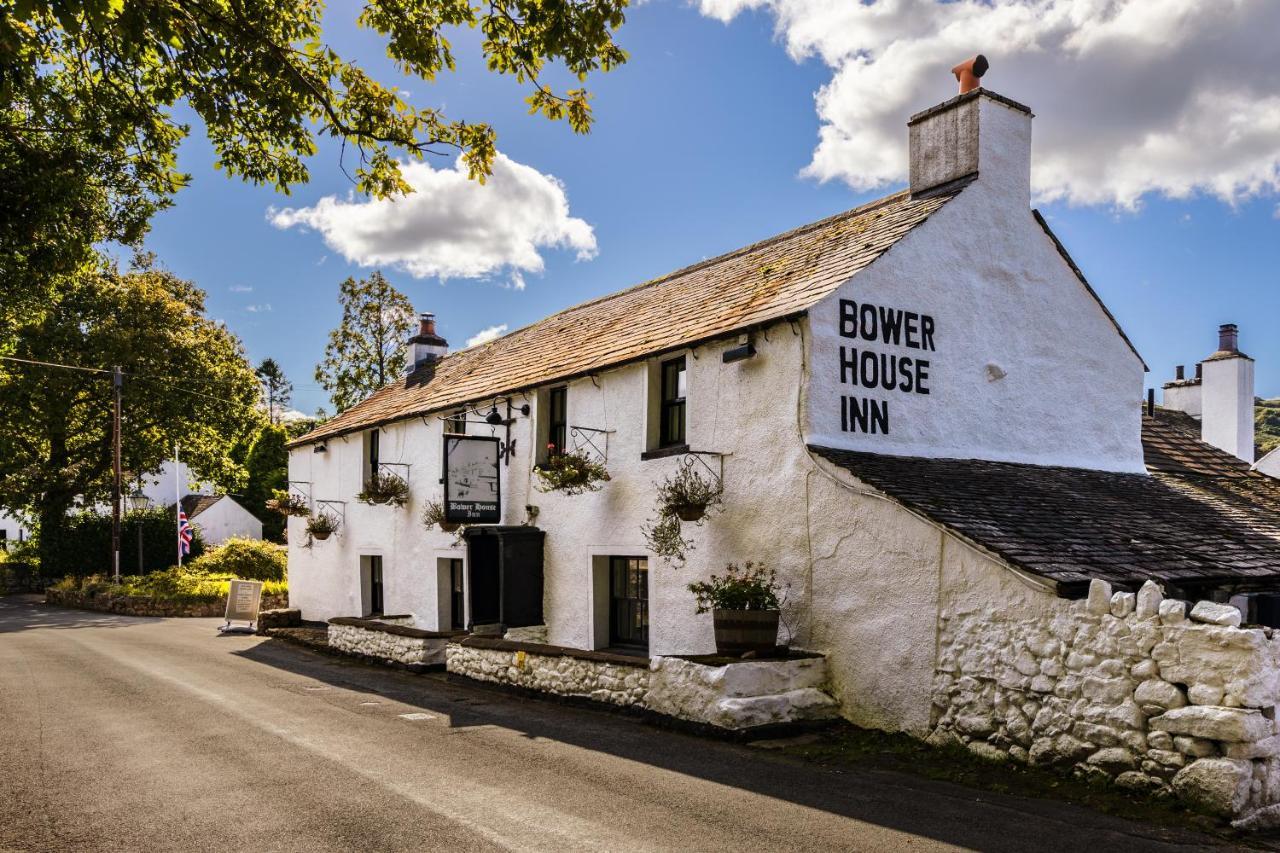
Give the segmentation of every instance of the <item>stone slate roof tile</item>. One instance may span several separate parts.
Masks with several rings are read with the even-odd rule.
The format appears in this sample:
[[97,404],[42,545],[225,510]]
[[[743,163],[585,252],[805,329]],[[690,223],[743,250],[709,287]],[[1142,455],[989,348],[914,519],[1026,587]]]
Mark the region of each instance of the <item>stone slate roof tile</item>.
[[292,447],[431,412],[436,412],[553,382],[573,378],[801,314],[878,257],[963,190],[965,183],[941,192],[914,199],[905,191],[675,272],[644,284],[573,307],[488,343],[449,354],[430,367],[385,386],[360,403],[291,443]]
[[1017,567],[1051,581],[1062,595],[1082,595],[1092,578],[1106,579],[1118,587],[1135,589],[1148,579],[1189,588],[1236,583],[1244,588],[1280,590],[1280,482],[1252,470],[1248,464],[1200,440],[1199,423],[1180,413],[1157,410],[1155,417],[1143,417],[1143,443],[1149,475],[983,461],[889,456],[818,447],[811,450],[910,508],[938,522]]

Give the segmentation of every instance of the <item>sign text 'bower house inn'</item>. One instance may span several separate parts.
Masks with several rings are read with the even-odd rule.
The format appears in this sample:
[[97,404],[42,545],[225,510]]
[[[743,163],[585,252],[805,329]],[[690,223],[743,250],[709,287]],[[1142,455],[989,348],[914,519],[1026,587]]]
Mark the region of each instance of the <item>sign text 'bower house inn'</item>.
[[[841,432],[889,434],[891,426],[891,399],[883,399],[884,393],[929,395],[930,360],[908,352],[886,351],[886,347],[896,350],[935,351],[936,322],[931,315],[842,298],[839,302],[839,333],[841,337],[860,342],[856,345],[839,345],[840,386],[858,392],[840,394]],[[865,392],[871,392],[876,396],[865,396]]]

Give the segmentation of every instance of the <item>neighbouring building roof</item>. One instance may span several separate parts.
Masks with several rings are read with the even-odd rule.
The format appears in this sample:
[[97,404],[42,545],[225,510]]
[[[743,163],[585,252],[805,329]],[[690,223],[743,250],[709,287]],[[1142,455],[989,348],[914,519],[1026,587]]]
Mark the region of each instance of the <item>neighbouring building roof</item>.
[[1099,578],[1132,590],[1149,579],[1191,590],[1232,584],[1242,589],[1280,589],[1280,482],[1252,470],[1247,463],[1200,440],[1199,422],[1181,413],[1158,409],[1154,417],[1143,416],[1143,444],[1149,475],[983,461],[897,457],[813,447],[818,454],[910,508],[938,522],[1014,566],[1052,582],[1062,596],[1083,595],[1090,579]]
[[483,345],[447,355],[436,364],[392,383],[289,445],[296,446],[406,418],[597,371],[800,314],[868,265],[963,190],[962,185],[925,197],[912,197],[905,191],[680,270],[632,288],[573,307]]
[[224,495],[205,495],[192,494],[184,496],[181,500],[182,511],[186,513],[188,520],[193,520],[202,513],[224,498]]

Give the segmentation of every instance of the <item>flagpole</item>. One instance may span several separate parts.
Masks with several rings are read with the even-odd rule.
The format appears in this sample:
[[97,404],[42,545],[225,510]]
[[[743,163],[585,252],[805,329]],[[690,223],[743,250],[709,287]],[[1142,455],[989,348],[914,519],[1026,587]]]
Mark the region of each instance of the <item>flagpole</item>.
[[175,521],[178,526],[177,545],[177,564],[180,569],[182,565],[183,548],[181,524],[180,520],[181,510],[181,498],[180,475],[181,467],[179,453],[179,444],[176,440],[174,445],[175,479]]

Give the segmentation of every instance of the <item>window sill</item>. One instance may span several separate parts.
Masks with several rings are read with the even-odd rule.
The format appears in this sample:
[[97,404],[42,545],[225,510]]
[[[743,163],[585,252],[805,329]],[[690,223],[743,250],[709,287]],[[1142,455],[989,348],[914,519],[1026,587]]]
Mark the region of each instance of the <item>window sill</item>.
[[681,444],[643,452],[640,460],[645,461],[656,459],[666,458],[685,454],[689,452],[689,444]]

